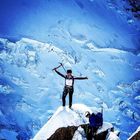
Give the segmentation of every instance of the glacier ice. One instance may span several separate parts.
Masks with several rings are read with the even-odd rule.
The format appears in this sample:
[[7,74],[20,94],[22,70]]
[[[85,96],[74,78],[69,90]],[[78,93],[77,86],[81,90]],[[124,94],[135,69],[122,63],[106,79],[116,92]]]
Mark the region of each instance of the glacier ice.
[[[55,111],[61,104],[61,99],[64,81],[59,78],[52,70],[59,62],[63,62],[66,68],[72,68],[74,75],[78,76],[87,75],[89,80],[84,83],[80,81],[75,83],[74,103],[81,103],[89,106],[94,109],[103,105],[104,109],[104,120],[110,122],[121,131],[120,136],[122,140],[128,138],[140,124],[140,99],[139,95],[140,89],[140,51],[139,44],[140,28],[139,19],[134,17],[139,15],[135,12],[130,12],[133,7],[128,1],[96,0],[76,0],[68,1],[62,0],[61,2],[57,1],[45,0],[35,2],[31,0],[11,1],[5,0],[0,5],[0,53],[0,127],[1,125],[0,137],[9,140],[18,138],[25,139],[33,138],[43,125],[48,121]],[[60,72],[64,72],[62,68]]]
[[[92,108],[99,107],[103,104],[104,110],[104,119],[114,124],[118,128],[120,129],[122,137],[130,135],[132,124],[134,129],[138,126],[140,117],[139,110],[139,79],[139,70],[132,69],[136,62],[139,62],[139,56],[135,55],[130,52],[105,48],[101,49],[96,47],[98,51],[89,50],[85,48],[79,48],[79,52],[81,52],[82,56],[76,64],[75,61],[75,54],[68,54],[62,49],[60,49],[51,44],[43,43],[29,39],[24,38],[14,44],[4,39],[0,39],[3,45],[7,42],[6,46],[12,46],[8,52],[4,49],[0,52],[1,64],[1,101],[1,122],[4,129],[8,129],[10,131],[8,128],[14,127],[11,133],[16,131],[17,137],[27,137],[27,139],[35,135],[40,128],[52,115],[57,107],[61,105],[61,95],[64,82],[60,77],[53,73],[52,68],[58,64],[58,62],[63,62],[66,68],[73,68],[74,74],[78,75],[85,74],[89,77],[89,80],[85,82],[76,82],[75,85],[74,102],[86,104]],[[112,59],[112,56],[117,58],[117,60]],[[134,102],[132,107],[131,102]],[[24,58],[20,57],[24,55]],[[121,58],[124,61],[120,61]],[[94,62],[93,59],[93,54],[94,56]],[[21,124],[21,120],[23,120]]]

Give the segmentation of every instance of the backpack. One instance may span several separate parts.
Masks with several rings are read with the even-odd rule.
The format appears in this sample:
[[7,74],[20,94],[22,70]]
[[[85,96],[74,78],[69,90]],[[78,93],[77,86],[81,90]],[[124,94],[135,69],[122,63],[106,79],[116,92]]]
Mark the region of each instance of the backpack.
[[95,123],[96,127],[99,127],[103,125],[103,117],[102,113],[98,112],[95,116]]
[[91,127],[95,127],[98,128],[103,125],[103,117],[102,113],[99,112],[96,114],[93,113],[90,117],[89,119],[90,125]]

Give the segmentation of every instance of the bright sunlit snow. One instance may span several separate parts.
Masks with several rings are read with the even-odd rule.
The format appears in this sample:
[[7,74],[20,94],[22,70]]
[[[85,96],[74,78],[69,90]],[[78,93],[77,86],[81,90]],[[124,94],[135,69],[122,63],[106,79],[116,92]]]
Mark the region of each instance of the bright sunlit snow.
[[75,133],[72,140],[86,140],[86,135],[84,129],[80,127],[79,126]]
[[108,138],[106,139],[109,140],[120,140],[118,136],[117,136],[112,132],[110,132],[110,134]]
[[[85,112],[88,111],[92,112],[90,108],[86,106],[81,104],[74,104],[72,108],[72,110],[67,107],[66,108],[60,107],[59,107],[55,113],[49,120],[41,129],[36,135],[33,140],[45,140],[51,136],[58,128],[70,126],[79,126],[79,125],[88,123],[88,119],[85,116]],[[112,128],[112,124],[111,124],[104,122],[104,123],[101,129],[99,129],[97,133],[99,133],[108,129],[108,128]],[[76,138],[76,134],[75,134],[74,138],[75,140]],[[80,128],[78,130],[82,131],[80,129]],[[95,113],[97,110],[96,108],[96,110]]]

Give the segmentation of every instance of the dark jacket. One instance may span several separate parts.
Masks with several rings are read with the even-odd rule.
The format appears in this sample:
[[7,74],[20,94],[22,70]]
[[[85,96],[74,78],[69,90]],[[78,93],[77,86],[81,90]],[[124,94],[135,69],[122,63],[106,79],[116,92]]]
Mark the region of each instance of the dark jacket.
[[92,113],[89,118],[89,122],[91,127],[99,127],[103,125],[103,117],[102,113],[98,112],[97,114]]
[[[58,71],[56,69],[55,71],[57,74],[60,75],[61,77],[65,78],[65,86],[70,86],[66,84],[72,82],[71,86],[73,87],[74,86],[74,80],[84,80],[84,79],[87,79],[87,77],[74,77],[74,76],[71,76],[71,78],[68,78],[68,76],[67,75],[64,75]],[[71,81],[70,80],[71,80]],[[69,82],[70,81],[70,82]]]

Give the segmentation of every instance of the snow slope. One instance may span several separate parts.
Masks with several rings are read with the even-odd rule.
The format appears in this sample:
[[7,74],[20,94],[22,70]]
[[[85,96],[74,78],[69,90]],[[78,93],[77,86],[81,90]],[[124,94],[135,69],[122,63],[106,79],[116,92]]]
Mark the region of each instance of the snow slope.
[[29,0],[31,1],[25,0],[15,0],[11,1],[7,0],[1,2],[0,7],[0,26],[1,24],[0,33],[0,37],[8,38],[12,40],[16,40],[25,37],[41,41],[42,42],[51,42],[56,45],[60,47],[60,48],[66,46],[65,50],[68,50],[69,47],[78,45],[76,43],[84,43],[92,40],[94,42],[101,47],[106,47],[117,48],[137,53],[139,52],[139,29],[140,24],[138,20],[134,18],[132,13],[125,9],[132,7],[127,0],[122,1],[120,0],[115,1],[109,0],[75,0],[67,1],[63,0],[59,1],[55,0]]
[[[60,107],[59,107],[55,113],[49,120],[40,130],[33,139],[34,140],[45,140],[51,136],[57,129],[61,127],[74,126],[78,126],[82,124],[88,123],[88,121],[86,117],[84,116],[86,111],[88,111],[92,112],[90,108],[82,104],[74,104],[72,108],[72,110],[67,107],[66,108]],[[102,132],[103,131],[109,129],[107,128],[112,128],[112,124],[108,123],[104,123],[102,129],[99,129],[98,133]]]
[[[126,138],[138,127],[140,122],[139,105],[139,95],[140,73],[139,64],[140,56],[133,54],[134,53],[112,48],[100,48],[91,41],[80,46],[69,48],[69,50],[61,49],[49,43],[44,43],[26,38],[22,38],[21,40],[15,43],[11,42],[6,39],[0,39],[1,45],[3,48],[0,53],[1,75],[1,82],[0,80],[2,94],[0,94],[1,107],[0,120],[4,128],[11,132],[16,132],[13,137],[17,136],[22,138],[25,137],[28,139],[34,136],[47,121],[61,103],[61,97],[63,88],[64,80],[52,71],[52,68],[58,65],[58,62],[63,62],[65,67],[73,69],[73,74],[77,76],[88,76],[89,79],[85,81],[75,81],[75,92],[73,96],[73,103],[81,103],[91,107],[91,109],[97,108],[103,105],[104,109],[104,117],[105,121],[113,123],[121,132],[121,137]],[[5,133],[1,130],[2,134],[1,138],[5,138]],[[63,73],[64,73],[62,68],[58,69]],[[14,128],[11,131],[10,127]],[[133,107],[131,104],[133,101]]]

